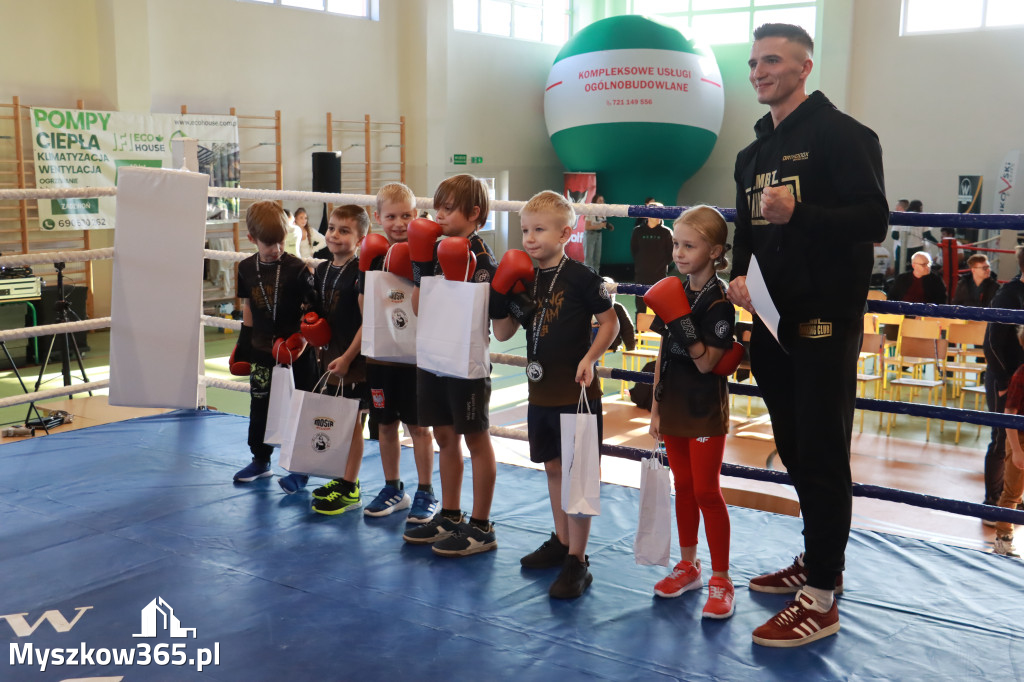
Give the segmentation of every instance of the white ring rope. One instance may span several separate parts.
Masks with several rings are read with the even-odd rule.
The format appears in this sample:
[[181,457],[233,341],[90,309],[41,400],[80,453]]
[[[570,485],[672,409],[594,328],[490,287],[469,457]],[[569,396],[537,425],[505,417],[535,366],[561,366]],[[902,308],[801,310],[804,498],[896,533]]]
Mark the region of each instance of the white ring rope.
[[0,200],[22,200],[68,198],[88,198],[116,196],[117,191],[115,187],[86,187],[82,188],[59,188],[37,189],[6,189],[0,190]]
[[58,397],[67,396],[76,393],[92,391],[108,387],[110,382],[107,380],[102,380],[67,386],[63,386],[58,388],[48,389],[36,392],[8,397],[0,400],[0,408],[10,407],[16,405]]
[[228,380],[202,375],[200,377],[201,383],[208,387],[217,388],[242,392],[250,392],[250,384],[246,381],[236,381]]
[[45,264],[76,262],[84,262],[94,260],[101,260],[114,259],[114,247],[108,247],[100,249],[23,254],[0,257],[0,267],[4,267]]
[[200,323],[206,326],[235,330],[237,331],[241,329],[243,321],[214,316],[202,315],[200,317]]
[[110,317],[92,319],[65,323],[22,328],[20,329],[0,331],[0,342],[32,338],[49,335],[95,330],[109,327],[111,323]]

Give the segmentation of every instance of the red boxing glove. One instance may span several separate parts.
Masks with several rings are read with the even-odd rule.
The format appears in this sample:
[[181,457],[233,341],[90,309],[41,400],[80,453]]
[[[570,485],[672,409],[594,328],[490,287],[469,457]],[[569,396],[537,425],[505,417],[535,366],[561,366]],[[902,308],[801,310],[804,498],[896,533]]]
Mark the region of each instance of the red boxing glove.
[[418,218],[411,221],[407,229],[409,251],[414,275],[413,280],[416,286],[420,286],[420,277],[433,275],[434,245],[443,232],[441,226],[432,220],[422,218]]
[[390,245],[386,237],[380,234],[374,233],[370,233],[365,236],[360,244],[359,257],[359,267],[361,271],[366,272],[372,268],[372,263],[377,257],[386,255]]
[[308,312],[303,317],[300,324],[300,332],[303,338],[315,347],[323,347],[327,346],[331,338],[331,331],[328,323],[326,319],[322,318],[315,312]]
[[682,281],[675,277],[666,277],[653,285],[643,297],[646,304],[666,325],[671,336],[685,348],[701,340],[692,320],[690,306],[687,299]]
[[238,347],[236,347],[232,352],[229,359],[229,370],[232,375],[237,376],[248,376],[251,372],[251,364],[246,360],[236,360],[236,354],[238,354]]
[[498,265],[491,282],[492,288],[500,294],[507,295],[511,293],[521,293],[526,291],[525,284],[534,281],[534,270],[532,262],[528,254],[523,251],[514,249],[506,252]]
[[411,281],[414,279],[413,266],[410,257],[410,248],[408,242],[398,242],[391,246],[385,260],[384,267],[387,272],[393,273]]
[[306,341],[300,333],[294,333],[286,339],[280,338],[275,339],[272,350],[272,353],[275,359],[279,364],[288,365],[292,364],[302,353],[305,349],[307,345]]
[[741,343],[734,341],[733,347],[725,352],[712,370],[714,374],[722,376],[730,376],[735,372],[744,357],[745,349]]
[[451,281],[468,281],[476,270],[476,255],[471,251],[469,239],[462,237],[448,237],[442,241],[438,248],[438,260],[445,278]]

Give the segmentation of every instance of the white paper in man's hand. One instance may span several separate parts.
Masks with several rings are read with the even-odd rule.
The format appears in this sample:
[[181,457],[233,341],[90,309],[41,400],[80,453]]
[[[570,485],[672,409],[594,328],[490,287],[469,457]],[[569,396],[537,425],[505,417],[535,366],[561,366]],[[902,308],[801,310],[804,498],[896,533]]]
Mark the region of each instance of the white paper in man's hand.
[[780,315],[769,293],[757,260],[756,256],[752,256],[748,268],[746,279],[746,286],[755,312],[782,347],[778,334]]

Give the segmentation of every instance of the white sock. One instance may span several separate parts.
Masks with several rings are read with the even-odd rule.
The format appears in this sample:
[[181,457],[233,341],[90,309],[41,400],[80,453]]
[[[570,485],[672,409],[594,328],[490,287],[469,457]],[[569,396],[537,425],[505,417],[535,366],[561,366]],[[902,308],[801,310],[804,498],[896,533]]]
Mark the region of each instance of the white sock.
[[834,598],[833,594],[833,590],[820,589],[809,586],[804,586],[801,591],[810,597],[814,603],[809,607],[819,612],[824,613],[830,610],[832,606]]

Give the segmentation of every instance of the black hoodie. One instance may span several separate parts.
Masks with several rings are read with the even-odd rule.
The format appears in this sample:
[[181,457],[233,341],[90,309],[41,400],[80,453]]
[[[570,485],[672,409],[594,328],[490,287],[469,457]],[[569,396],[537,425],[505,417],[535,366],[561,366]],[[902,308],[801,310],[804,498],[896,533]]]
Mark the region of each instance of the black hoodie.
[[[885,196],[880,143],[875,133],[838,109],[819,91],[814,92],[775,128],[770,112],[755,124],[756,141],[738,154],[734,177],[737,184],[737,210],[733,277],[746,275],[751,255],[755,254],[774,302],[784,321],[804,321],[816,316],[853,317],[863,314],[873,262],[873,243],[885,239],[889,213]],[[796,195],[796,206],[788,225],[772,225],[760,217],[760,196],[765,185],[786,186]]]

